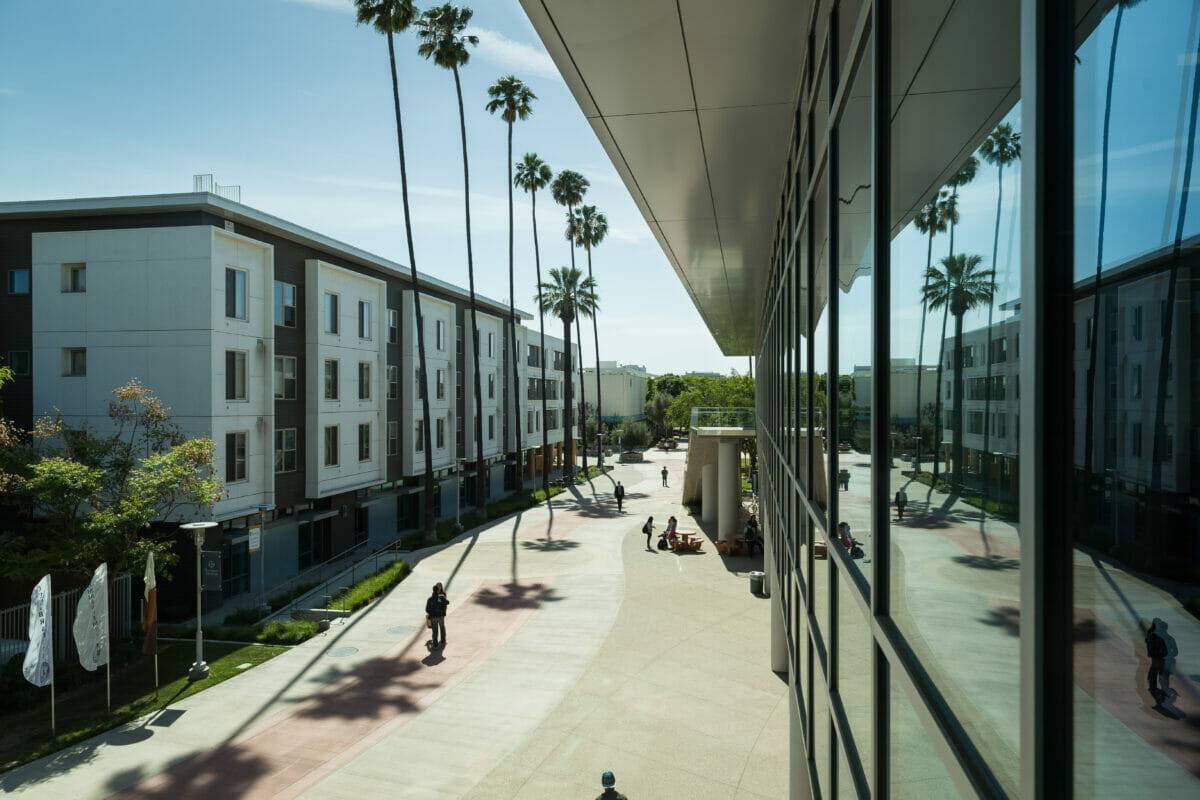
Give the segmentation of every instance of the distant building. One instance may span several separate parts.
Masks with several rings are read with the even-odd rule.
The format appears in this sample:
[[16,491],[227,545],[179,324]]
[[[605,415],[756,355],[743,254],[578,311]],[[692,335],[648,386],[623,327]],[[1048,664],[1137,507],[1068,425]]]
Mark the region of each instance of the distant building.
[[[615,361],[600,361],[601,414],[604,422],[620,422],[645,419],[644,409],[649,375],[644,366],[628,364],[620,365]],[[596,367],[584,367],[584,378],[588,403],[595,403]]]
[[[891,422],[895,424],[910,425],[916,424],[918,413],[917,385],[920,381],[920,405],[931,406],[937,399],[936,365],[917,365],[914,358],[893,358],[890,363]],[[872,366],[855,365],[852,375],[854,382],[854,403],[856,408],[869,408],[871,402]],[[924,419],[931,419],[931,415],[924,415]]]

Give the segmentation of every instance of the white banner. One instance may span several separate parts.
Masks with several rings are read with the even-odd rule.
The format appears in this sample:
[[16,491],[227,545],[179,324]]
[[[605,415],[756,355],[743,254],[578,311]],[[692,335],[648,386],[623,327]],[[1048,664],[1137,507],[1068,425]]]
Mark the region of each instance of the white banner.
[[45,686],[53,682],[53,650],[51,600],[51,575],[46,575],[35,587],[31,595],[31,603],[29,629],[30,644],[26,652],[23,667],[23,673],[26,679],[36,686]]
[[94,671],[97,667],[109,663],[108,601],[108,572],[106,562],[97,567],[89,584],[82,594],[79,601],[77,615],[73,625],[73,632],[80,658],[81,665],[87,670]]

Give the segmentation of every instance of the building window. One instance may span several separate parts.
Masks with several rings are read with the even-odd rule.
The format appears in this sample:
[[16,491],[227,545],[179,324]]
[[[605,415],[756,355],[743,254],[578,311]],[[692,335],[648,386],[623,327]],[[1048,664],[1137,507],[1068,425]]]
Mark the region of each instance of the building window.
[[82,263],[71,263],[69,264],[63,264],[62,273],[62,291],[65,293],[81,293],[86,292],[86,265]]
[[339,426],[335,425],[331,425],[324,428],[324,467],[337,466],[339,462],[339,446],[338,437]]
[[456,373],[456,395],[457,399],[463,399],[464,395],[465,383],[462,370],[458,370]]
[[487,353],[488,357],[494,357],[494,333],[490,331],[487,335]]
[[274,285],[274,325],[284,327],[296,327],[296,286],[275,280]]
[[1140,399],[1142,396],[1142,364],[1136,364],[1132,366],[1131,383],[1131,397],[1134,399]]
[[87,372],[87,352],[86,348],[66,348],[62,350],[63,372],[63,376],[82,377],[86,376]]
[[339,296],[334,293],[326,292],[324,295],[324,332],[330,334],[339,334]]
[[436,349],[440,351],[445,351],[445,324],[443,320],[436,320]]
[[371,303],[364,301],[358,301],[358,336],[362,339],[371,339]]
[[387,309],[388,339],[388,344],[399,344],[399,339],[400,314],[398,310],[394,309]]
[[1143,455],[1142,428],[1142,423],[1132,423],[1130,426],[1130,455],[1135,458],[1141,459]]
[[527,366],[537,367],[541,365],[541,350],[538,346],[530,344],[531,345],[527,345]]
[[246,288],[247,275],[245,271],[227,267],[225,271],[225,316],[232,319],[247,320]]
[[425,397],[426,391],[424,376],[422,370],[418,367],[416,371],[415,384],[416,382],[416,393],[417,399],[421,399]]
[[1140,304],[1132,307],[1131,312],[1131,339],[1136,342],[1142,340],[1143,330],[1143,308]]
[[391,419],[387,424],[387,456],[394,456],[398,454],[399,450],[398,435],[399,422]]
[[488,399],[494,399],[495,395],[495,373],[489,373],[488,378]]
[[415,421],[415,452],[424,452],[424,427],[423,420],[420,419]]
[[286,429],[276,429],[274,437],[274,471],[278,473],[291,472],[297,470],[297,428],[288,428]]
[[463,348],[464,338],[462,325],[456,325],[456,351],[460,356],[464,352]]
[[247,399],[247,376],[246,351],[225,350],[225,400],[230,401],[243,401]]
[[435,395],[437,399],[445,399],[445,370],[441,369],[436,369],[436,391]]
[[399,395],[399,367],[395,365],[388,365],[386,368],[387,394],[387,399],[392,400],[398,399]]
[[359,400],[369,400],[371,396],[371,366],[370,362],[359,362],[358,369],[358,396]]
[[226,482],[236,482],[246,480],[246,448],[247,436],[246,432],[232,432],[226,434],[226,471],[225,478]]
[[370,459],[371,439],[371,423],[360,423],[358,426],[358,457],[359,461],[366,461]]
[[339,400],[339,362],[335,359],[326,359],[324,362],[324,398],[327,400]]
[[9,294],[18,295],[30,294],[31,284],[31,269],[15,269],[8,271],[7,290]]
[[527,431],[535,431],[535,413],[533,409],[527,409]]
[[26,376],[30,374],[30,351],[9,351],[7,363],[15,376]]
[[439,417],[436,422],[436,448],[441,449],[445,447],[445,418]]
[[276,399],[293,400],[297,398],[297,358],[292,356],[274,356],[274,396]]
[[487,418],[488,424],[488,440],[494,440],[495,436],[494,426],[495,420],[494,414],[489,414]]

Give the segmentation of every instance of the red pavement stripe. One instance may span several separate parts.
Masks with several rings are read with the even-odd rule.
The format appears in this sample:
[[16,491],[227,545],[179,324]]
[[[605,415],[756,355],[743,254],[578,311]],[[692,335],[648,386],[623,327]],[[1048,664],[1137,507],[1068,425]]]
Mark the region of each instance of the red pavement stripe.
[[296,797],[394,732],[477,670],[523,625],[549,592],[549,583],[518,584],[490,581],[477,584],[458,597],[451,588],[451,612],[447,619],[447,647],[444,658],[426,652],[423,643],[429,634],[424,628],[312,697],[225,742],[115,795],[120,798],[163,798]]

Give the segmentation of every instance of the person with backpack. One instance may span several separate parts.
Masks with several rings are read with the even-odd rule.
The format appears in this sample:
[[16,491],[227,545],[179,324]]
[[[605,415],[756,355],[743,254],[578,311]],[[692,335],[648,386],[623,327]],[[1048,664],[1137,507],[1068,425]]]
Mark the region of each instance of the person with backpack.
[[654,529],[653,520],[653,516],[650,516],[641,531],[646,535],[646,549],[652,552],[651,542],[651,538]]
[[625,496],[625,489],[619,480],[614,490],[614,496],[616,500],[618,509],[618,513],[622,513],[623,500]]
[[430,622],[430,627],[432,631],[432,640],[431,649],[445,646],[446,641],[445,617],[447,612],[448,602],[442,582],[434,585],[430,596],[427,600],[425,609]]
[[901,488],[896,492],[894,501],[898,511],[898,516],[899,520],[903,520],[904,511],[908,501],[907,495],[903,488]]

